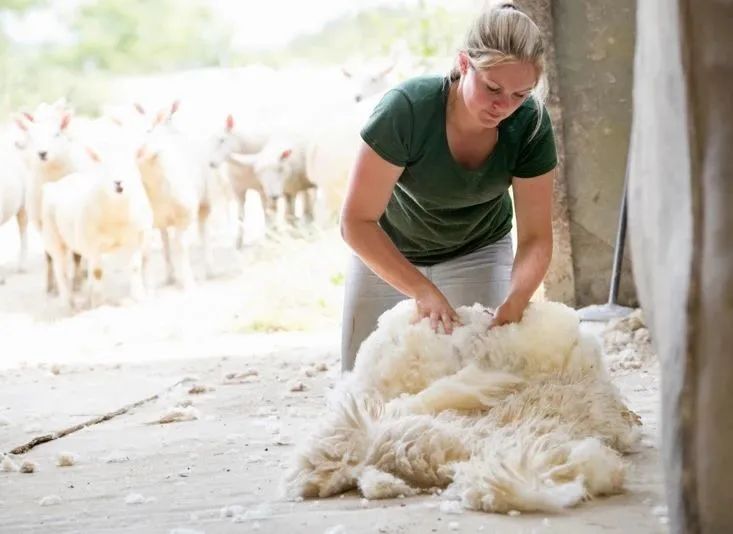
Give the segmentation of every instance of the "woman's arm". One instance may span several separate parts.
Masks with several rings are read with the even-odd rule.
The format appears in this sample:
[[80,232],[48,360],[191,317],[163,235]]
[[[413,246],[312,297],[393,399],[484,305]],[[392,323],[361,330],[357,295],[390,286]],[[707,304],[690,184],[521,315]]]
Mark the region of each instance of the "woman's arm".
[[457,314],[436,286],[402,255],[378,224],[379,219],[385,210],[396,183],[404,169],[386,161],[364,142],[362,142],[349,180],[349,184],[341,215],[340,229],[344,240],[364,262],[372,270],[382,279],[407,296],[416,300],[419,318],[430,317],[431,325],[435,330],[441,321],[447,333],[452,331],[453,322],[458,322]]
[[552,254],[552,223],[551,219],[554,169],[546,174],[531,178],[514,178],[512,184],[516,215],[518,243],[512,270],[510,290],[505,300],[496,310],[491,326],[496,326],[519,321],[530,299],[542,281],[548,269]]

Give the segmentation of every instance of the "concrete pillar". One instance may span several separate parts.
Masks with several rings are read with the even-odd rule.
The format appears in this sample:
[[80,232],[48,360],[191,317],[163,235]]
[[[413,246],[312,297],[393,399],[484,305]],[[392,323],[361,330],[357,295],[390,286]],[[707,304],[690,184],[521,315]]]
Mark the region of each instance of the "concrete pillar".
[[517,0],[515,3],[534,20],[542,31],[545,43],[549,92],[547,100],[547,107],[552,120],[556,135],[558,156],[558,171],[553,190],[553,257],[543,284],[545,298],[564,303],[571,306],[575,306],[575,287],[569,221],[567,187],[564,169],[565,154],[564,147],[563,122],[554,39],[554,24],[552,14],[552,0]]
[[733,532],[733,287],[733,0],[644,0],[638,2],[634,97],[634,111],[629,208],[630,234],[638,293],[662,363],[662,405],[663,453],[672,532]]
[[[634,0],[551,0],[560,94],[564,125],[565,175],[567,189],[576,301],[579,306],[607,302],[616,230],[625,174],[631,118],[631,96],[634,35]],[[637,302],[627,254],[618,298],[621,304],[632,305]]]

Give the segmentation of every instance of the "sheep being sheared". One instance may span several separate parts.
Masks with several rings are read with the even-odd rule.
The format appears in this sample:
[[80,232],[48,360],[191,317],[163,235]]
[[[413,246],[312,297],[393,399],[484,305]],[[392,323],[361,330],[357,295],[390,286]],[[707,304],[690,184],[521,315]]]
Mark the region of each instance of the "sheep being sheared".
[[623,488],[625,465],[619,453],[632,451],[639,436],[639,418],[627,409],[603,370],[597,340],[580,333],[578,317],[572,309],[557,303],[532,303],[519,323],[488,329],[492,315],[479,305],[457,309],[462,323],[450,336],[432,331],[427,320],[413,324],[416,304],[408,299],[381,315],[377,329],[360,347],[354,371],[341,382],[333,398],[330,418],[301,446],[285,483],[289,497],[326,497],[358,487],[366,498],[386,498],[445,488],[444,496],[459,499],[465,508],[495,512],[559,510],[596,495],[619,493]]

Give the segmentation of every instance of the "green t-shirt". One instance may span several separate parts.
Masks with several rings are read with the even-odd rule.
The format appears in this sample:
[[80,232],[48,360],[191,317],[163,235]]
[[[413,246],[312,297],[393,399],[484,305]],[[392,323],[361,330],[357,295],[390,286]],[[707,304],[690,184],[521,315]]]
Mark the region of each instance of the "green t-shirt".
[[511,231],[513,210],[508,191],[512,177],[529,178],[547,173],[557,165],[557,159],[553,130],[548,113],[544,109],[540,128],[534,135],[537,119],[537,107],[532,99],[528,99],[509,117],[500,123],[497,144],[488,158],[477,170],[467,170],[454,160],[449,149],[445,128],[448,85],[446,77],[433,75],[414,78],[387,92],[375,108],[361,132],[362,139],[385,160],[404,168],[379,224],[410,262],[419,265],[430,265],[466,254],[499,240]]

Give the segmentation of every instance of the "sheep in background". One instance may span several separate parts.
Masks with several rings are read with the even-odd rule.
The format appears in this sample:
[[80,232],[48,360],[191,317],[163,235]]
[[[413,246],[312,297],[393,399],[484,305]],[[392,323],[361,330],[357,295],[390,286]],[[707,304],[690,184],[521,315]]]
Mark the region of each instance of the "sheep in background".
[[269,227],[274,223],[276,203],[268,200],[262,185],[258,179],[252,162],[244,163],[236,161],[230,157],[235,153],[244,154],[253,154],[261,151],[265,144],[265,136],[248,133],[236,128],[234,117],[230,113],[225,119],[224,128],[216,132],[212,137],[209,150],[209,165],[222,179],[227,185],[237,203],[238,219],[236,243],[236,248],[241,250],[244,244],[245,205],[247,192],[252,190],[259,194],[265,218],[265,226]]
[[[137,161],[142,177],[143,184],[153,210],[154,227],[160,231],[162,239],[167,271],[167,282],[172,283],[177,279],[184,289],[194,286],[194,278],[189,253],[191,225],[198,220],[200,226],[205,223],[210,207],[202,203],[205,187],[200,161],[190,152],[186,150],[181,135],[164,128],[154,128],[138,152]],[[208,271],[208,254],[205,250],[204,256]],[[203,245],[207,249],[207,244],[204,240]]]
[[405,301],[381,315],[378,328],[361,346],[353,373],[347,376],[336,391],[331,418],[300,447],[292,470],[285,480],[289,497],[325,497],[358,487],[367,498],[387,498],[446,488],[443,496],[460,500],[465,508],[505,513],[509,511],[554,511],[573,505],[590,496],[622,492],[626,465],[618,453],[633,451],[639,437],[639,418],[627,409],[601,366],[599,345],[594,338],[580,334],[576,312],[559,303],[531,303],[521,322],[488,330],[491,317],[481,305],[457,309],[463,325],[449,335],[432,332],[426,319],[414,325],[415,301]]
[[53,267],[60,296],[71,308],[75,307],[73,286],[70,286],[65,259],[70,250],[78,254],[88,261],[89,306],[94,307],[100,304],[103,273],[101,259],[108,254],[119,254],[126,257],[130,270],[130,293],[135,300],[144,298],[146,290],[145,275],[150,237],[153,223],[153,214],[136,165],[133,149],[115,148],[100,155],[89,148],[90,157],[96,164],[88,170],[70,174],[58,181],[45,184],[43,188],[41,233],[45,250],[53,259]]
[[232,160],[243,165],[252,166],[257,179],[261,184],[267,197],[272,201],[284,196],[286,207],[285,217],[288,223],[295,224],[295,198],[299,193],[303,193],[304,204],[303,211],[303,216],[306,222],[311,222],[313,218],[313,208],[311,194],[315,186],[307,177],[306,173],[305,150],[305,142],[299,139],[277,135],[272,137],[260,151],[254,154],[235,153],[230,156]]
[[[16,218],[19,234],[20,243],[17,268],[18,272],[24,271],[27,260],[27,227],[28,219],[25,207],[25,193],[28,176],[28,168],[25,163],[23,151],[27,142],[25,135],[21,138],[12,135],[9,129],[0,133],[0,159],[3,163],[3,169],[0,175],[0,226],[13,218]],[[0,272],[0,283],[4,283],[4,278]]]
[[[42,232],[41,211],[43,188],[46,183],[54,182],[71,173],[83,169],[89,165],[89,159],[83,155],[71,132],[72,112],[62,100],[52,104],[42,104],[32,113],[24,113],[15,121],[25,133],[28,142],[24,151],[30,171],[28,176],[26,194],[26,210],[29,220]],[[56,291],[53,272],[52,259],[47,253],[47,278],[46,290],[50,295]],[[74,254],[74,286],[78,287],[80,280],[79,256]]]

